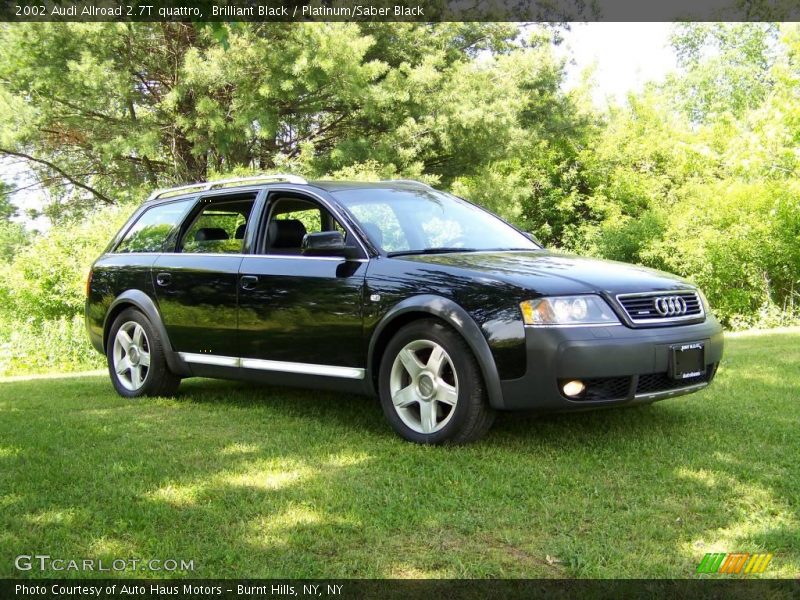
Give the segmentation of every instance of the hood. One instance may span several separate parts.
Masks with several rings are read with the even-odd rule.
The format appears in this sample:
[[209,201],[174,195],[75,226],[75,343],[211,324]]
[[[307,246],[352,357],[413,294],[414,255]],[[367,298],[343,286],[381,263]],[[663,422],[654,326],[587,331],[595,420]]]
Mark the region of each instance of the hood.
[[530,251],[472,252],[405,256],[399,259],[435,266],[442,266],[472,271],[486,277],[508,282],[543,295],[604,292],[610,294],[686,289],[696,287],[684,279],[671,274],[643,267],[620,262],[574,256],[542,250]]

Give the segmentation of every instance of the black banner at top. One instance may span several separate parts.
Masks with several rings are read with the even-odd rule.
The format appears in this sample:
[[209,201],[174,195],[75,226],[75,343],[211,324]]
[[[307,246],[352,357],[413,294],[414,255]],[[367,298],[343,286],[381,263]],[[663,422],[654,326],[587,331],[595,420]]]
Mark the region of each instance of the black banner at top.
[[645,22],[658,21],[800,21],[800,4],[794,0],[235,0],[38,0],[0,0],[0,20],[8,22],[64,21],[105,22],[123,21],[200,22],[267,21],[286,22],[359,21],[410,21],[423,22],[468,21],[556,22],[573,21]]

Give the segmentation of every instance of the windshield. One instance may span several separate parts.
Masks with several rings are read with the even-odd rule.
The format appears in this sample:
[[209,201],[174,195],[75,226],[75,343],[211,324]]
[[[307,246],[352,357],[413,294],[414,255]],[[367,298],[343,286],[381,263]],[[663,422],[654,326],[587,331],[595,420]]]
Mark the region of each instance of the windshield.
[[465,201],[451,195],[433,190],[358,189],[334,192],[333,196],[348,209],[374,244],[390,255],[423,253],[492,250],[537,250],[539,246],[500,219]]

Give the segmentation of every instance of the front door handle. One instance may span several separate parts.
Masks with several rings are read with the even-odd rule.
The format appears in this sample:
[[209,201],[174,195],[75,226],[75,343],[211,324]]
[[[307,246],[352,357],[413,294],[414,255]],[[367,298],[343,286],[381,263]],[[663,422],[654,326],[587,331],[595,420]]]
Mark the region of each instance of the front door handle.
[[156,282],[159,286],[163,287],[170,286],[172,279],[171,274],[166,272],[156,274]]
[[240,281],[240,285],[242,289],[247,290],[252,290],[256,288],[258,283],[258,277],[253,275],[244,275],[246,276],[241,276]]

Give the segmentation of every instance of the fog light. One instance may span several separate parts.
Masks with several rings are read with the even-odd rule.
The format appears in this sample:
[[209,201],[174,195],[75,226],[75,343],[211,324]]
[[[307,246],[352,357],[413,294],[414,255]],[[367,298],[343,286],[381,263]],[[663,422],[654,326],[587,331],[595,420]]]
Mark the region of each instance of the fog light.
[[566,383],[561,387],[565,395],[569,397],[576,397],[583,393],[585,389],[585,384],[581,381],[577,380],[573,380]]

